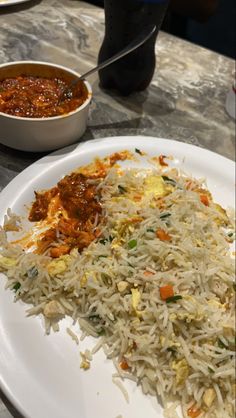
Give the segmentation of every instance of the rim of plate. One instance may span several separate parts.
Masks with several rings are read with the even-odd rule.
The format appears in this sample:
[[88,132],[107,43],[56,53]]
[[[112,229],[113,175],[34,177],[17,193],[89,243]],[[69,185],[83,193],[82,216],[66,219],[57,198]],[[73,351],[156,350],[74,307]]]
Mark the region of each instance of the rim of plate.
[[19,4],[25,2],[32,1],[30,0],[0,0],[0,7],[7,6],[9,6]]

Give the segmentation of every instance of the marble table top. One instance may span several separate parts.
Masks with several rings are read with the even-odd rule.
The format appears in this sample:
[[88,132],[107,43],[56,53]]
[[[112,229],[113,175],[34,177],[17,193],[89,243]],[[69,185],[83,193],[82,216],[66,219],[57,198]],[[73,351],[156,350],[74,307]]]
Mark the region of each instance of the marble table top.
[[[161,32],[156,45],[156,69],[153,80],[147,91],[124,98],[114,94],[107,94],[99,88],[97,76],[92,76],[90,80],[94,94],[87,130],[82,139],[83,141],[107,136],[140,134],[173,139],[209,149],[231,159],[235,157],[235,129],[234,120],[229,117],[225,110],[226,96],[231,87],[233,81],[234,61],[225,57]],[[98,51],[102,41],[104,32],[104,14],[103,10],[78,0],[30,0],[16,6],[0,7],[0,63],[26,59],[48,61],[72,67],[82,73],[95,66]],[[0,144],[0,191],[20,172],[42,156],[41,154],[17,152]],[[11,414],[0,400],[0,418],[21,417],[2,394],[2,398],[9,409]]]

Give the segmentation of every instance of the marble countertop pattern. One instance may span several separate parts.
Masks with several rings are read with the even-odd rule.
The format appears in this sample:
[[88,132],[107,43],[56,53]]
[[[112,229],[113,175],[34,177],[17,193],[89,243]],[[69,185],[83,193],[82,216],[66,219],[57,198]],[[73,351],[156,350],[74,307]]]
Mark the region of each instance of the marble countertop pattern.
[[[94,94],[87,130],[82,139],[83,141],[107,136],[140,134],[173,139],[209,149],[231,159],[235,158],[235,124],[225,111],[226,96],[231,87],[233,81],[234,61],[225,57],[161,32],[156,45],[156,69],[153,80],[147,91],[124,98],[113,93],[109,95],[99,88],[97,76],[93,75],[89,80],[92,85]],[[98,52],[104,33],[104,11],[79,0],[31,0],[16,6],[0,7],[0,63],[19,60],[36,60],[49,61],[70,67],[82,73],[95,66]],[[18,152],[0,144],[0,191],[20,172],[42,156],[41,154]],[[21,417],[1,393],[4,404],[0,401],[0,418]],[[10,411],[4,407],[5,403]]]

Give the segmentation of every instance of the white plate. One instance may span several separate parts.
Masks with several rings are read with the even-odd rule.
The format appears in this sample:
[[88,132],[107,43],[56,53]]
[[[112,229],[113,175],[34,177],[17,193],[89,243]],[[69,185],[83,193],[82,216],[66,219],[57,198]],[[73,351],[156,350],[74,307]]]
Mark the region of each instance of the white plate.
[[31,1],[29,0],[0,0],[0,7],[14,5],[21,3]]
[[[130,403],[127,404],[118,388],[113,384],[111,376],[114,369],[111,361],[106,360],[102,352],[95,354],[90,371],[80,370],[80,351],[93,347],[95,340],[88,338],[77,347],[66,332],[66,327],[72,325],[68,319],[63,321],[60,333],[45,336],[41,318],[26,318],[24,304],[20,302],[13,304],[13,292],[4,290],[4,275],[0,281],[0,387],[19,410],[26,418],[116,418],[121,414],[123,418],[157,418],[163,416],[162,410],[154,397],[144,396],[140,388],[128,381],[123,382],[130,396]],[[104,156],[119,150],[139,148],[152,156],[160,154],[175,156],[172,166],[180,167],[197,177],[207,177],[208,185],[215,199],[224,206],[234,206],[234,162],[203,149],[179,142],[149,137],[114,137],[82,143],[77,146],[61,150],[38,161],[18,175],[0,194],[0,225],[8,206],[16,213],[24,214],[24,205],[33,200],[33,191],[51,187],[63,176],[79,166],[89,162],[96,156]],[[78,332],[78,326],[73,329]]]

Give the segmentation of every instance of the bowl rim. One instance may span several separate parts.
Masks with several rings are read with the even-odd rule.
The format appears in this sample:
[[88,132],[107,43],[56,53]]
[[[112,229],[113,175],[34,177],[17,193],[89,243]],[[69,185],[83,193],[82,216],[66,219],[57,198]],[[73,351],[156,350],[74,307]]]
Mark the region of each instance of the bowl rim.
[[[89,82],[84,79],[83,81],[87,88],[88,92],[88,96],[84,103],[80,106],[74,110],[68,113],[56,116],[49,117],[35,118],[24,117],[12,115],[5,113],[0,111],[0,115],[8,118],[16,120],[20,120],[30,122],[46,122],[66,118],[74,114],[78,113],[86,107],[91,101],[93,93],[92,92],[92,88]],[[13,66],[18,65],[31,64],[47,66],[60,69],[73,75],[80,78],[80,74],[74,70],[69,68],[62,65],[51,62],[46,61],[24,60],[20,61],[13,61],[1,64],[0,65],[0,70],[5,67]]]

